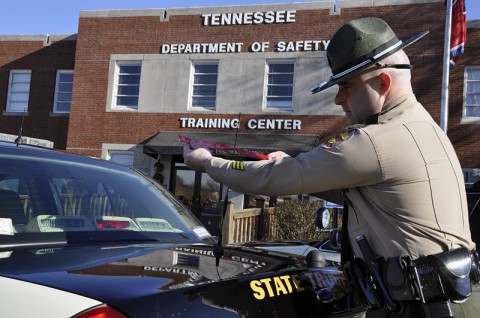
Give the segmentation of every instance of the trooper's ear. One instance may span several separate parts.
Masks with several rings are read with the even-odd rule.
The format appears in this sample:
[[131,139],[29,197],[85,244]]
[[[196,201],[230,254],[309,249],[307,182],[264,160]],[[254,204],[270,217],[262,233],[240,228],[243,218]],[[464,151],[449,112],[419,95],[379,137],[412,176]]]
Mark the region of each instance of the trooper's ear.
[[383,72],[378,75],[380,92],[383,95],[387,94],[391,87],[392,83],[392,78],[390,74]]

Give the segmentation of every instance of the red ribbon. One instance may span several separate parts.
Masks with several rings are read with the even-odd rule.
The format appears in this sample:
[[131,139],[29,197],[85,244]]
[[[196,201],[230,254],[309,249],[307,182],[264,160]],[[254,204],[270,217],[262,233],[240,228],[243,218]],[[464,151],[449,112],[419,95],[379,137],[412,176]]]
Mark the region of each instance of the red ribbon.
[[262,160],[267,160],[270,158],[266,155],[252,151],[233,148],[225,144],[221,143],[213,142],[197,139],[192,139],[185,136],[179,135],[178,141],[190,144],[190,142],[194,142],[203,147],[212,149],[227,150],[231,150],[242,155],[255,159]]

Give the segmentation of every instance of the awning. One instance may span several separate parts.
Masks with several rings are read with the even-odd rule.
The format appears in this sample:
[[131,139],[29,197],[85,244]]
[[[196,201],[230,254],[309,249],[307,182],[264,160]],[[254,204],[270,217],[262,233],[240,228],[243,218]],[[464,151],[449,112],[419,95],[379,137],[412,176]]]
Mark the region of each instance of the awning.
[[198,139],[227,144],[238,149],[246,149],[259,152],[266,154],[275,151],[282,151],[292,156],[294,156],[302,152],[308,151],[319,144],[318,135],[280,134],[240,133],[208,132],[163,131],[157,134],[145,144],[143,152],[150,155],[159,154],[182,154],[184,144],[178,141],[178,136],[181,135],[194,139]]

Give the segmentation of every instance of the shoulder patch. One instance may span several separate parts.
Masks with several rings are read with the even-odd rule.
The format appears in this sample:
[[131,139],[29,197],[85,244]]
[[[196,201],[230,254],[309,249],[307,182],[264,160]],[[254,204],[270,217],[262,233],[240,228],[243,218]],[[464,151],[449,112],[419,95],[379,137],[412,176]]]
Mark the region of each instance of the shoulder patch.
[[245,166],[243,161],[232,161],[231,168],[235,170],[245,171]]
[[353,132],[352,130],[348,130],[334,137],[329,139],[325,142],[324,141],[321,145],[322,148],[329,149],[334,148],[347,141],[353,136]]

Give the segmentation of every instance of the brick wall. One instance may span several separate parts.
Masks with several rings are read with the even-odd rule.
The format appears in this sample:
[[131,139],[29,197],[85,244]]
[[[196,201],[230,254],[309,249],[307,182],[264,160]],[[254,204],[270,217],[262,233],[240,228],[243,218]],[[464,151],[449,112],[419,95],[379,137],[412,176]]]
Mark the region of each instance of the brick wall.
[[53,141],[56,148],[66,149],[69,117],[50,116],[53,109],[56,75],[58,69],[74,70],[76,41],[70,40],[52,41],[51,45],[44,46],[44,36],[34,36],[39,39],[30,39],[26,40],[20,36],[19,40],[3,38],[0,42],[0,104],[2,113],[0,113],[0,133],[17,134],[21,125],[22,115],[8,115],[2,114],[6,109],[10,70],[31,70],[31,81],[28,114],[24,119],[23,128],[23,135],[25,136]]
[[480,23],[477,23],[477,27],[467,29],[467,39],[465,49],[465,54],[460,57],[455,66],[450,72],[449,99],[449,111],[448,134],[454,145],[461,162],[463,168],[476,168],[480,167],[480,141],[476,139],[479,131],[479,124],[461,124],[462,110],[464,94],[464,72],[465,66],[475,66],[480,67]]

